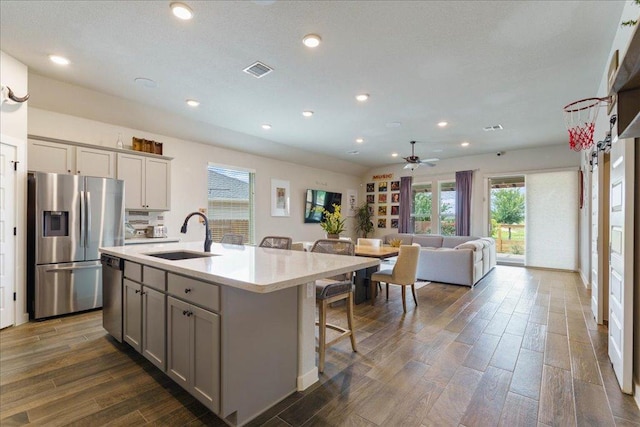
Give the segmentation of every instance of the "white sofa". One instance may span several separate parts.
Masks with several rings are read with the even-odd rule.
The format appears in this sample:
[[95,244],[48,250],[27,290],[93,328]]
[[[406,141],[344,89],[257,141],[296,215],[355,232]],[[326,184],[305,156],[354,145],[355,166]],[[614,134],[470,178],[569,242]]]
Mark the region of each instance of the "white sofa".
[[384,242],[388,244],[393,239],[402,239],[403,244],[411,244],[416,243],[421,246],[417,275],[419,279],[445,283],[463,285],[472,287],[496,266],[496,252],[495,239],[488,237],[462,236],[448,236],[425,234],[412,234],[396,233],[384,236]]

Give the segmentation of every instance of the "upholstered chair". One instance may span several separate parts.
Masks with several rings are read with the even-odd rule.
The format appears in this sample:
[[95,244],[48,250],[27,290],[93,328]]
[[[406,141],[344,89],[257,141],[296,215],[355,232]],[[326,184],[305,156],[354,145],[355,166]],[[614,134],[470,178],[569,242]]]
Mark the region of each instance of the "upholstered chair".
[[378,247],[382,246],[382,239],[366,238],[358,238],[357,241],[357,245],[360,246],[369,246]]
[[[355,337],[353,329],[353,272],[351,272],[329,278],[316,280],[316,303],[318,307],[319,317],[317,324],[319,328],[319,343],[317,349],[319,356],[318,370],[322,373],[324,370],[326,348],[347,337],[350,337],[352,349],[355,353],[357,350]],[[310,252],[332,254],[349,255],[353,256],[355,251],[353,242],[344,240],[326,239],[322,239],[315,242]],[[346,300],[346,307],[348,328],[343,328],[339,326],[327,323],[327,311],[329,304],[341,300]],[[339,332],[341,334],[329,342],[326,342],[326,328]]]
[[406,294],[405,290],[407,286],[411,286],[414,302],[418,306],[415,290],[415,286],[418,261],[420,250],[420,246],[416,245],[401,245],[398,257],[396,262],[392,269],[387,269],[374,273],[371,277],[371,282],[370,286],[372,298],[372,305],[375,304],[374,292],[376,289],[376,283],[386,283],[386,297],[388,301],[389,289],[389,284],[402,285],[402,300],[404,313],[406,310]]
[[269,248],[284,249],[289,250],[291,249],[292,241],[291,237],[273,236],[264,237],[259,246],[262,247]]
[[244,238],[242,235],[234,234],[224,234],[221,240],[221,243],[237,245],[243,245],[244,243]]

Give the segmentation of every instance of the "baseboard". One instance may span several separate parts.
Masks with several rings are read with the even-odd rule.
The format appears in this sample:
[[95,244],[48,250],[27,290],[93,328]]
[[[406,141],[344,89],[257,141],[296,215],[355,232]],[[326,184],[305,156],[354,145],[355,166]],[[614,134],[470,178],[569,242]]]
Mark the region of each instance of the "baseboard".
[[634,381],[635,385],[634,390],[634,396],[633,396],[637,406],[640,410],[640,383]]
[[580,270],[579,273],[579,275],[586,290],[591,288],[590,283],[587,279],[583,274],[582,270]]
[[303,391],[309,387],[314,384],[319,380],[318,375],[318,369],[319,368],[315,367],[305,374],[297,377],[297,387],[298,391]]
[[29,322],[29,313],[24,313],[21,315],[17,316],[15,325],[18,326],[18,325],[23,324]]

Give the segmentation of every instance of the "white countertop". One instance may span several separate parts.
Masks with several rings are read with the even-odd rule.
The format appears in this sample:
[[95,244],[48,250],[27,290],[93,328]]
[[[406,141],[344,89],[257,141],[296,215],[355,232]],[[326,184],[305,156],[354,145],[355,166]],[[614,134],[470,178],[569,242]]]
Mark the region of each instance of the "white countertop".
[[210,252],[217,256],[173,261],[150,256],[146,254],[182,250],[203,252],[203,242],[188,242],[186,243],[166,243],[151,245],[137,245],[99,248],[101,252],[116,256],[131,261],[194,278],[255,292],[262,293],[270,292],[295,286],[342,273],[358,270],[379,265],[379,260],[375,258],[356,257],[315,253],[248,246],[240,246],[214,243]]

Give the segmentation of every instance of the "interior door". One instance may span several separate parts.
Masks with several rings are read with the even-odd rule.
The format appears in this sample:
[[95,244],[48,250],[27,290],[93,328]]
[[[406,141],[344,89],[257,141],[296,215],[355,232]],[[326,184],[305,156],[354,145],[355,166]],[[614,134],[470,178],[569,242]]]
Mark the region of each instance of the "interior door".
[[633,321],[633,264],[634,254],[633,250],[634,220],[634,141],[630,139],[619,139],[615,137],[612,144],[610,159],[610,202],[609,269],[609,356],[622,391],[626,393],[632,393]]
[[15,267],[16,261],[16,238],[13,231],[16,224],[16,184],[14,165],[17,160],[17,147],[2,143],[0,151],[0,329],[14,324],[14,305],[13,301],[14,285],[16,281],[16,271]]
[[[591,269],[590,279],[591,285],[591,307],[594,318],[598,324],[602,324],[603,320],[602,305],[600,304],[600,291],[598,281],[598,268],[599,254],[598,250],[599,228],[599,176],[599,167],[596,161],[592,167],[591,182]],[[595,149],[597,155],[598,148]]]

